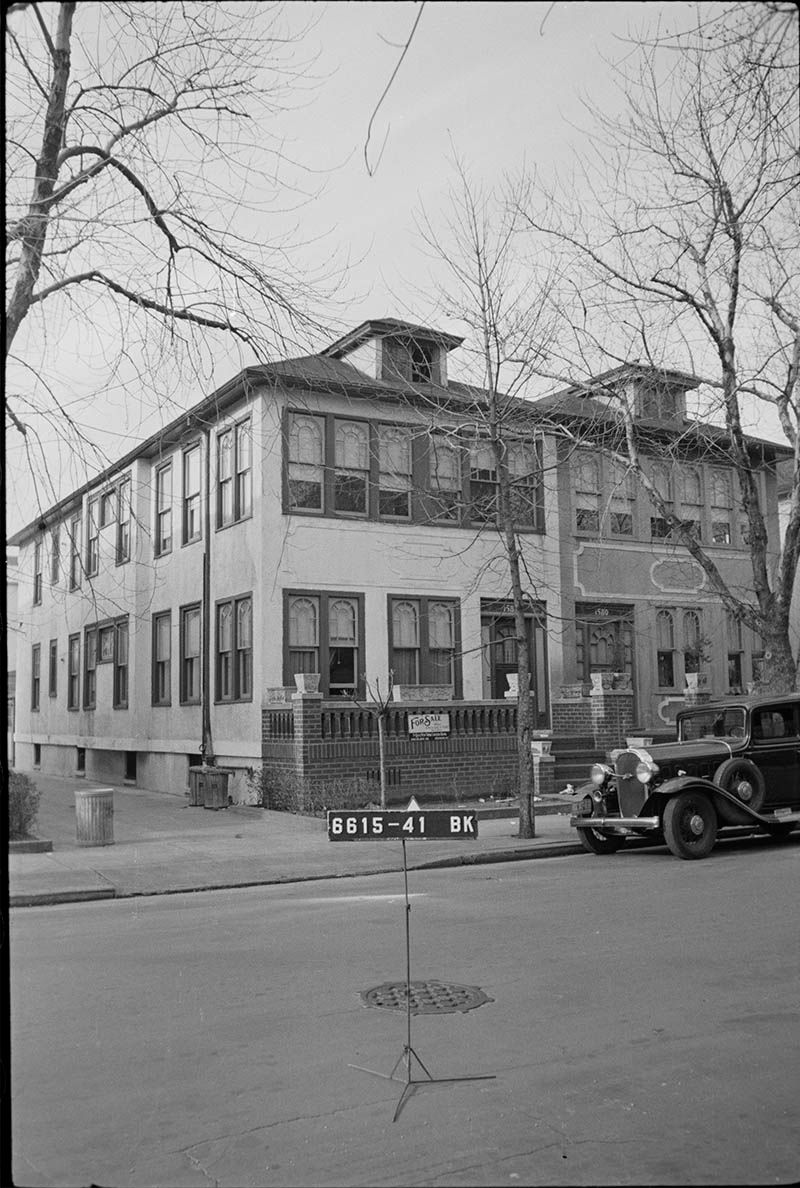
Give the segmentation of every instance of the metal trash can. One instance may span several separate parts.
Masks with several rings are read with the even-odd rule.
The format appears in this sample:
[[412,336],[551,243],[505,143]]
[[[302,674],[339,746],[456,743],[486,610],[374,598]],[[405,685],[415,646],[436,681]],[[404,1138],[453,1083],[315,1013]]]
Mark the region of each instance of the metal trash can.
[[221,768],[210,765],[203,765],[189,768],[189,804],[195,806],[201,806],[207,809],[217,810],[228,807],[228,780],[233,771]]
[[113,788],[101,788],[99,789],[84,789],[75,791],[76,825],[76,838],[78,846],[100,846],[114,844],[113,827]]

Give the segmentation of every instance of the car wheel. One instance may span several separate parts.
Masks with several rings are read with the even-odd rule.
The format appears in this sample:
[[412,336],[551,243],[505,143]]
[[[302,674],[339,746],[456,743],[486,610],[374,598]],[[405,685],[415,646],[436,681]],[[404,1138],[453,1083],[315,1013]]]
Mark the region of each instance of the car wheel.
[[585,828],[578,830],[581,843],[588,852],[600,855],[612,854],[617,852],[624,843],[624,838],[618,835],[599,830]]
[[712,851],[717,835],[717,820],[714,808],[708,797],[701,793],[684,792],[673,797],[666,805],[663,819],[664,837],[669,850],[678,857],[686,859],[704,858]]
[[766,792],[764,777],[756,765],[746,758],[731,757],[723,762],[715,772],[714,782],[737,797],[742,803],[756,812],[760,811],[765,802]]

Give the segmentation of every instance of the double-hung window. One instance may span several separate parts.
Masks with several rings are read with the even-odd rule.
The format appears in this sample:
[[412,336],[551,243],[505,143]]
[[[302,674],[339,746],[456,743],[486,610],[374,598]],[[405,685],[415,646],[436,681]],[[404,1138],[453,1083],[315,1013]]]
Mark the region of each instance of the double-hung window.
[[730,472],[717,468],[713,468],[710,475],[711,507],[711,539],[714,544],[730,545],[732,541],[732,507],[733,507]]
[[609,526],[611,535],[629,537],[633,535],[634,527],[634,513],[635,499],[633,481],[629,468],[614,460],[610,461],[609,471],[611,486],[609,500]]
[[68,672],[67,695],[67,708],[71,710],[77,710],[79,706],[80,680],[80,634],[74,634],[69,637],[68,644]]
[[412,442],[410,430],[401,427],[385,425],[378,425],[378,454],[379,466],[378,489],[378,509],[380,516],[399,519],[409,519],[411,515],[412,461]]
[[113,708],[126,708],[128,704],[129,638],[129,630],[128,619],[117,621],[114,625],[113,696]]
[[669,610],[663,609],[658,611],[656,615],[657,679],[659,688],[666,689],[674,688],[676,683],[676,655],[674,614]]
[[31,707],[32,711],[38,711],[40,707],[41,671],[41,644],[32,645],[31,660]]
[[49,643],[48,693],[51,698],[57,697],[58,667],[58,649],[57,640],[53,639]]
[[470,448],[470,517],[473,522],[482,523],[494,523],[497,515],[497,469],[494,449],[489,441],[474,441]]
[[37,605],[41,604],[43,579],[42,570],[42,541],[37,539],[34,549],[33,574],[33,604]]
[[727,610],[726,615],[727,674],[727,682],[728,692],[740,695],[743,691],[743,640],[742,623],[731,611]]
[[326,695],[332,696],[357,694],[363,685],[363,595],[325,593],[287,592],[285,596],[286,654],[285,683],[290,684],[295,673],[320,673],[320,689]]
[[216,640],[216,700],[221,701],[233,701],[250,700],[252,696],[252,597],[248,595],[243,597],[228,600],[217,604]]
[[80,516],[72,517],[70,531],[70,558],[69,581],[70,591],[79,588],[81,581],[81,521]]
[[200,539],[202,534],[201,519],[201,448],[198,443],[183,452],[182,499],[182,537],[184,545]]
[[96,576],[99,569],[99,535],[98,512],[98,498],[88,500],[87,509],[87,540],[86,571],[88,576]]
[[55,527],[52,532],[51,539],[51,570],[50,577],[51,585],[57,585],[60,573],[60,531],[59,527]]
[[333,489],[333,506],[336,511],[365,517],[369,508],[368,497],[370,466],[369,427],[366,423],[337,419],[335,426]]
[[291,413],[289,418],[288,435],[288,505],[291,510],[323,511],[325,440],[325,418],[297,413]]
[[702,536],[703,501],[702,483],[699,471],[693,467],[687,467],[681,471],[681,519],[684,526],[696,540],[700,540]]
[[171,611],[153,614],[152,623],[152,704],[158,706],[167,706],[171,704]]
[[539,506],[540,476],[540,465],[537,447],[533,442],[513,441],[507,445],[507,462],[510,486],[511,512],[514,526],[520,528],[532,528],[538,525],[540,518]]
[[390,596],[390,652],[389,663],[395,685],[439,684],[460,687],[460,671],[457,652],[457,635],[458,605],[456,601],[428,598],[409,598],[402,596]]
[[660,464],[656,464],[652,466],[651,480],[655,490],[662,500],[662,506],[653,502],[652,513],[650,518],[651,532],[651,540],[656,541],[668,541],[672,539],[672,531],[668,517],[673,514],[672,476],[668,467]]
[[131,518],[130,497],[130,479],[122,479],[119,484],[117,490],[117,519],[116,542],[116,564],[121,564],[130,560],[130,522]]
[[575,494],[575,530],[577,534],[598,534],[600,527],[600,501],[601,493],[600,470],[597,458],[584,451],[578,451],[574,456],[572,464],[572,472]]
[[431,492],[433,499],[433,519],[441,521],[458,522],[462,515],[463,491],[461,464],[462,453],[459,441],[440,433],[432,434],[429,456],[430,460]]
[[155,483],[156,517],[155,526],[155,550],[156,556],[161,556],[170,552],[172,548],[172,465],[171,461],[156,468]]
[[97,687],[96,683],[98,656],[98,631],[97,627],[86,628],[84,648],[84,693],[83,700],[84,708],[89,709],[94,708],[96,704],[96,695]]
[[219,435],[217,441],[217,523],[220,528],[250,516],[252,504],[252,466],[251,425],[249,417]]
[[186,704],[199,703],[201,694],[201,611],[199,603],[192,606],[183,607],[180,612],[180,702]]

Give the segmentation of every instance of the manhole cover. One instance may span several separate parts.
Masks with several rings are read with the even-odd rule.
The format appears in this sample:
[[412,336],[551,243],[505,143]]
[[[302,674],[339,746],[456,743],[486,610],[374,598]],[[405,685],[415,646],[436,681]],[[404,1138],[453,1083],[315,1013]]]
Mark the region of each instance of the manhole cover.
[[[435,981],[411,981],[410,986],[410,1010],[412,1014],[466,1012],[493,1000],[478,987]],[[406,1011],[408,1007],[407,994],[407,982],[386,982],[362,993],[361,997],[365,1005],[389,1009]]]

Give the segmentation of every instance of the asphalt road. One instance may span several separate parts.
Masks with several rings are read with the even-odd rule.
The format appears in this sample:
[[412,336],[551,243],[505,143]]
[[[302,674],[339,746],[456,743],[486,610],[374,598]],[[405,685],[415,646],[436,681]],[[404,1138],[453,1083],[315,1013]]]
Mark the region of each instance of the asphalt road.
[[[396,1122],[391,1121],[407,1076],[402,1060],[394,1082],[350,1066],[390,1073],[406,1042],[406,1013],[364,1006],[361,992],[406,976],[403,876],[392,875],[244,890],[26,909],[11,912],[13,1174],[15,1185],[226,1186],[745,1184],[792,1183],[800,1177],[800,1005],[798,998],[800,846],[793,842],[720,845],[705,862],[682,862],[653,850],[410,873],[411,980],[478,986],[492,1000],[468,1012],[413,1016],[411,1046],[434,1078],[492,1075],[496,1078],[413,1086]],[[426,1079],[412,1059],[414,1080]]]

